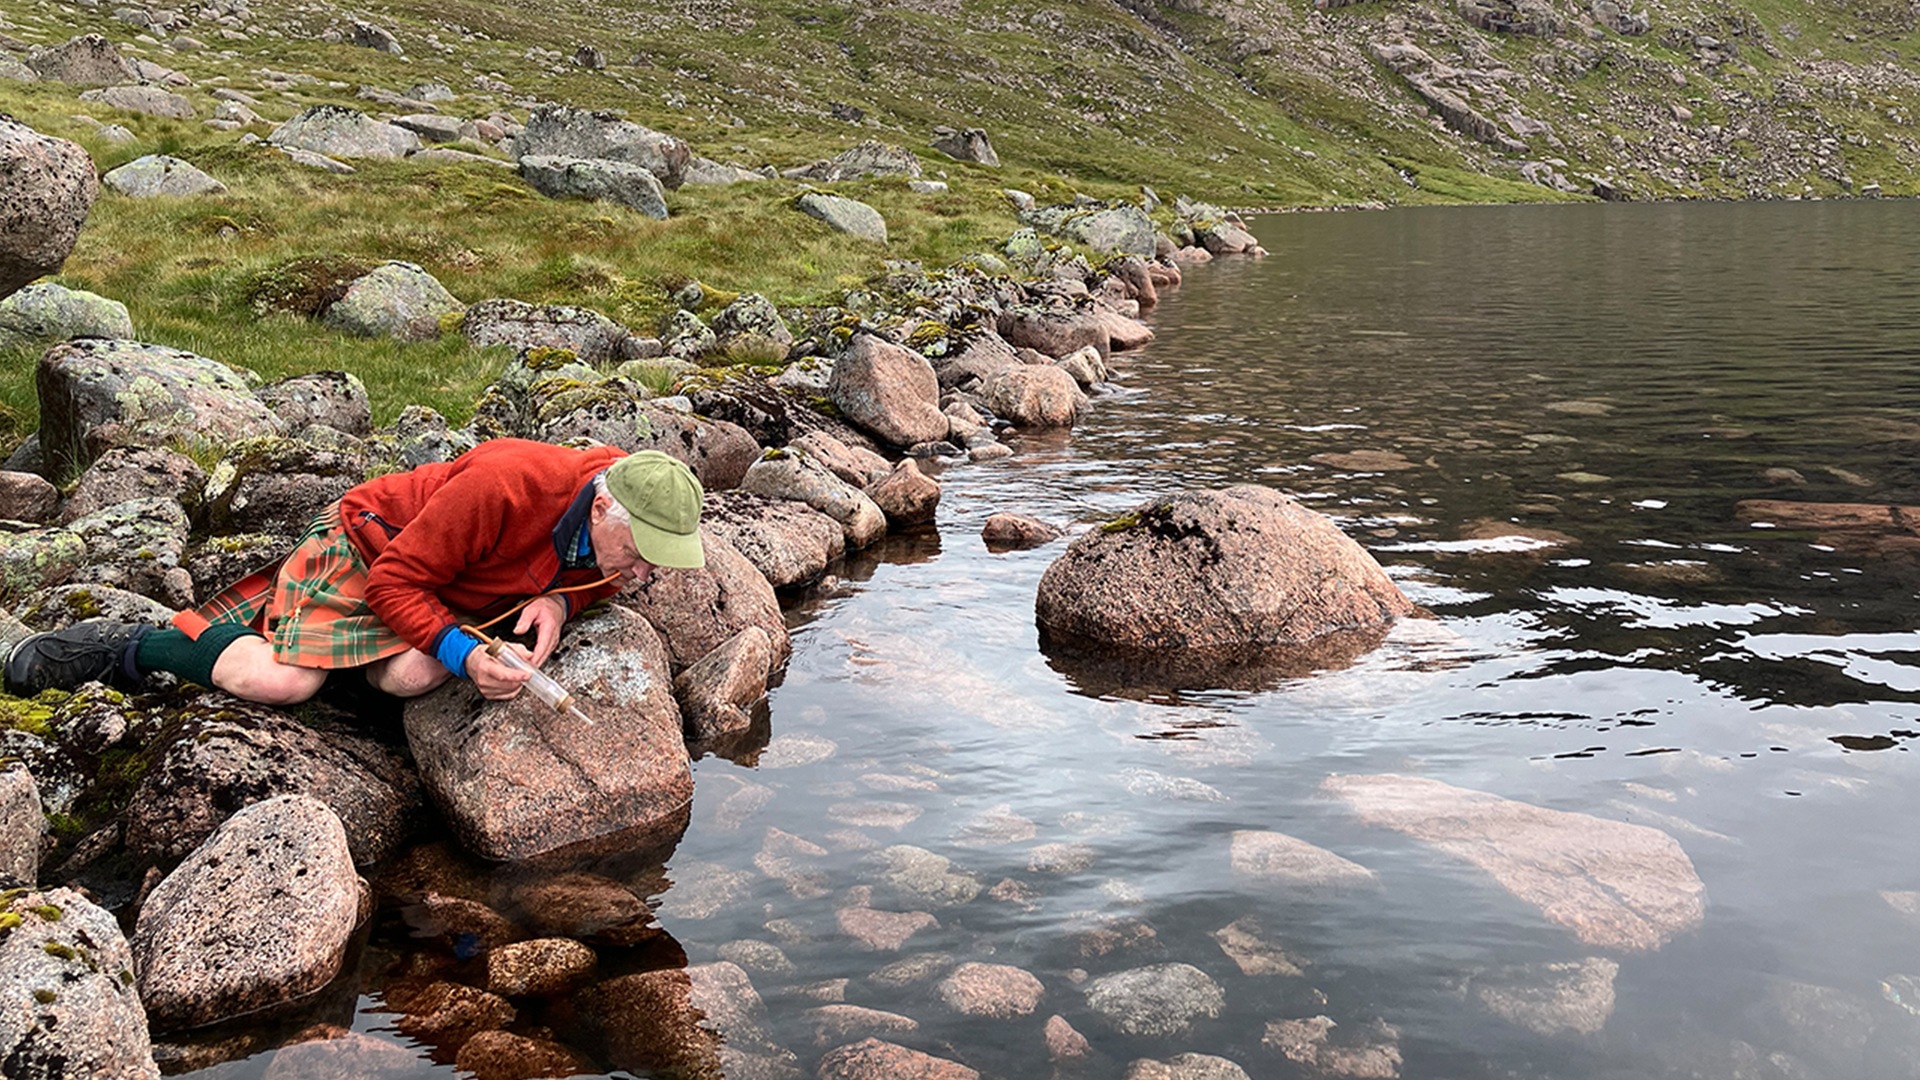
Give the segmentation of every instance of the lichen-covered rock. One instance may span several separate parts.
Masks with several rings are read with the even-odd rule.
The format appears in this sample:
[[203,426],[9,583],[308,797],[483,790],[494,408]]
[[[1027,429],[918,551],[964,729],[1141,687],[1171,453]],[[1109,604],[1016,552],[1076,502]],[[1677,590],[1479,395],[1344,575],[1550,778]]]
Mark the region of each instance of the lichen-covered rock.
[[323,802],[343,821],[354,862],[368,866],[392,854],[411,832],[420,803],[419,783],[398,755],[377,743],[343,731],[325,731],[297,722],[279,710],[208,694],[191,703],[170,741],[149,751],[155,760],[136,789],[125,812],[125,845],[138,856],[158,863],[177,858],[197,847],[238,809],[278,795],[304,795]]
[[[81,100],[100,103],[117,110],[177,120],[189,120],[195,118],[196,110],[187,98],[157,86],[141,85],[125,85],[85,91],[80,96]],[[210,193],[211,188],[188,192],[151,190],[151,183],[141,183],[134,185],[150,188],[141,194],[193,194]],[[190,182],[186,177],[177,182],[183,187]]]
[[618,161],[529,154],[519,159],[520,175],[541,194],[558,199],[581,199],[615,203],[657,220],[665,220],[669,215],[664,188],[658,177],[645,166]]
[[537,306],[515,300],[495,298],[481,301],[469,307],[461,326],[470,343],[477,347],[503,345],[518,351],[533,349],[557,349],[571,351],[581,361],[588,364],[606,363],[618,357],[629,332],[608,318],[587,309],[559,305]]
[[268,143],[281,148],[340,158],[401,158],[422,146],[419,135],[344,106],[324,104],[308,107],[277,127],[268,137]]
[[163,447],[127,447],[110,449],[96,458],[71,491],[60,511],[60,520],[65,524],[114,505],[143,498],[169,498],[190,512],[197,508],[207,479],[205,472],[190,458]]
[[1627,951],[1655,951],[1675,936],[1698,927],[1704,919],[1704,887],[1686,853],[1669,835],[1654,828],[1536,806],[1423,778],[1378,775],[1330,777],[1322,786],[1325,792],[1346,802],[1363,822],[1401,832],[1486,871],[1502,887],[1590,945]]
[[501,946],[488,952],[486,959],[486,989],[505,997],[548,996],[562,993],[587,981],[597,962],[597,956],[590,947],[568,938],[540,938]]
[[99,182],[92,161],[84,149],[69,141],[46,136],[0,111],[0,297],[7,296],[41,276],[59,271],[71,249],[97,195]]
[[1020,427],[1070,427],[1078,421],[1087,404],[1087,398],[1072,375],[1062,368],[1049,365],[1019,365],[1006,368],[984,379],[978,391],[989,410]]
[[1000,162],[986,132],[978,127],[959,130],[948,127],[935,127],[933,140],[930,144],[932,148],[957,160],[973,162],[990,166],[998,166]]
[[67,584],[36,592],[27,598],[17,609],[22,621],[37,631],[61,629],[80,621],[98,618],[160,626],[168,625],[177,609],[150,597],[115,587],[95,584]]
[[348,435],[366,437],[372,432],[370,402],[366,388],[357,375],[343,371],[321,371],[287,378],[264,386],[256,390],[256,396],[282,419],[288,432],[297,435],[312,425],[321,424]]
[[1096,312],[1027,306],[1004,310],[998,318],[998,334],[1012,347],[1033,349],[1052,358],[1065,357],[1083,347],[1092,346],[1105,358],[1111,351],[1110,337],[1105,323]]
[[1101,649],[1208,651],[1222,659],[1256,650],[1298,648],[1339,631],[1369,635],[1415,610],[1370,555],[1325,517],[1268,488],[1247,485],[1159,497],[1076,539],[1042,576],[1035,609],[1042,631],[1058,643],[1089,643]]
[[17,348],[39,343],[49,344],[84,337],[127,338],[134,332],[125,304],[88,292],[69,289],[50,282],[27,286],[0,301],[0,348]]
[[1111,253],[1148,257],[1155,253],[1155,229],[1151,218],[1136,204],[1120,203],[1106,206],[1082,207],[1072,205],[1040,208],[1021,215],[1023,220],[1085,245],[1102,254]]
[[888,240],[887,227],[884,217],[870,205],[850,198],[817,192],[807,192],[793,202],[796,209],[820,221],[835,231],[883,244]]
[[751,358],[754,363],[778,363],[785,360],[794,339],[792,332],[771,302],[757,293],[748,293],[737,298],[714,316],[711,325],[718,349]]
[[767,633],[771,649],[771,667],[784,665],[792,648],[772,585],[727,541],[702,524],[701,535],[707,565],[697,569],[657,569],[649,580],[628,586],[614,601],[644,616],[663,636],[675,672],[695,663],[748,627],[759,627]]
[[890,525],[901,526],[926,523],[934,519],[940,499],[941,489],[939,482],[925,475],[913,459],[899,461],[887,476],[873,485],[868,493],[886,516]]
[[534,107],[523,130],[514,137],[515,157],[542,156],[622,162],[646,168],[669,191],[682,185],[691,153],[684,141],[607,113],[598,113],[556,104],[545,104]]
[[337,974],[366,899],[339,818],[323,803],[308,796],[288,795],[257,802],[235,814],[158,885],[141,908],[132,941],[140,995],[152,1024],[164,1030],[203,1025],[297,998],[320,989]]
[[583,435],[628,451],[659,450],[687,464],[708,493],[735,488],[761,451],[751,435],[735,424],[700,417],[612,388],[612,381],[569,398],[556,399],[541,408],[533,435],[544,441],[559,442]]
[[838,521],[803,503],[737,491],[709,494],[703,514],[703,528],[731,543],[778,591],[817,581],[829,565],[846,552],[845,531]]
[[864,490],[888,476],[893,471],[893,465],[877,453],[864,447],[850,446],[826,432],[810,432],[790,444],[792,448],[808,453],[847,483]]
[[663,839],[683,828],[693,788],[677,705],[672,697],[668,656],[658,634],[642,615],[618,605],[575,622],[545,666],[545,672],[573,693],[592,724],[550,708],[528,693],[500,703],[484,701],[467,683],[454,683],[406,705],[405,726],[423,781],[467,848],[484,858],[517,859],[620,832]]
[[300,439],[276,438],[235,441],[210,476],[204,494],[203,511],[210,529],[218,533],[275,533],[302,534],[318,512],[333,504],[350,488],[367,478],[367,462],[363,454],[348,450],[326,449]]
[[829,1051],[822,1059],[817,1073],[819,1080],[979,1080],[980,1074],[975,1070],[953,1061],[936,1057],[875,1038],[870,1038]]
[[23,764],[0,765],[0,881],[29,886],[37,884],[42,842],[46,829],[46,820],[38,790],[32,775]]
[[178,610],[192,605],[193,581],[182,563],[190,526],[186,514],[176,502],[162,498],[144,498],[104,508],[70,522],[67,527],[87,545],[87,565],[75,573],[75,580],[121,588],[147,596]]
[[907,148],[882,143],[876,140],[866,140],[827,160],[786,172],[789,177],[833,182],[880,176],[902,176],[917,178],[922,172],[917,157]]
[[889,444],[902,447],[943,438],[949,425],[939,406],[939,381],[928,361],[918,353],[868,334],[857,335],[835,364],[828,385],[828,396],[847,420]]
[[995,331],[987,330],[968,336],[964,347],[949,352],[934,362],[941,389],[972,391],[984,380],[1002,371],[1018,366],[1022,363],[1012,346]]
[[99,34],[87,34],[74,37],[61,45],[37,47],[27,52],[26,63],[40,78],[83,87],[123,85],[137,83],[138,75],[109,40]]
[[84,566],[87,554],[86,543],[76,534],[64,528],[21,528],[0,522],[0,606],[12,607],[38,590],[65,583]]
[[681,672],[675,679],[675,689],[681,703],[684,723],[690,740],[704,740],[745,730],[751,724],[750,708],[765,695],[773,657],[773,641],[762,626],[748,626]]
[[429,340],[440,336],[442,321],[466,309],[434,277],[416,264],[389,260],[353,281],[343,296],[328,307],[320,320],[328,327],[359,337],[388,337],[408,342]]
[[937,985],[936,990],[942,1001],[955,1011],[965,1015],[1005,1019],[1032,1014],[1045,994],[1040,979],[1023,969],[1006,965],[971,962],[959,965]]
[[0,519],[33,523],[44,523],[51,519],[59,503],[59,490],[38,474],[23,472],[0,472]]
[[748,470],[740,485],[744,492],[801,502],[841,523],[848,546],[855,549],[867,546],[885,533],[885,515],[869,496],[841,479],[809,455],[790,449],[766,454]]
[[157,1080],[160,1074],[152,1054],[147,1018],[135,989],[132,955],[114,917],[74,891],[65,888],[17,895],[0,904],[0,919],[18,923],[0,937],[0,1003],[0,1059],[9,1077],[37,1080]]
[[41,442],[51,476],[77,473],[102,453],[115,446],[158,446],[173,440],[225,442],[240,438],[281,434],[283,425],[231,368],[192,353],[125,340],[87,339],[54,346],[41,358],[35,376],[41,408]]
[[1113,1030],[1124,1035],[1166,1038],[1185,1034],[1197,1019],[1218,1016],[1225,1003],[1225,993],[1216,982],[1197,968],[1183,963],[1165,963],[1116,973],[1092,980],[1086,987],[1088,1007]]

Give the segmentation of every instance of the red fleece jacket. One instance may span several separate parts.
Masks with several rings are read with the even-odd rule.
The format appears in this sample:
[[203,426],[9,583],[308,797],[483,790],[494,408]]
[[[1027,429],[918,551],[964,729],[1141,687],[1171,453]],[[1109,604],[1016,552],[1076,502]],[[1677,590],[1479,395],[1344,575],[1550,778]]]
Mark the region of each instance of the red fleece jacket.
[[[373,613],[414,647],[432,655],[440,637],[464,621],[478,622],[502,613],[517,601],[558,587],[589,583],[603,576],[597,568],[562,571],[561,552],[585,522],[592,498],[581,493],[593,476],[626,454],[613,446],[576,450],[526,440],[500,439],[487,442],[449,462],[431,464],[368,481],[349,490],[340,501],[342,520],[369,567],[366,601]],[[570,612],[619,591],[619,581],[567,596]]]

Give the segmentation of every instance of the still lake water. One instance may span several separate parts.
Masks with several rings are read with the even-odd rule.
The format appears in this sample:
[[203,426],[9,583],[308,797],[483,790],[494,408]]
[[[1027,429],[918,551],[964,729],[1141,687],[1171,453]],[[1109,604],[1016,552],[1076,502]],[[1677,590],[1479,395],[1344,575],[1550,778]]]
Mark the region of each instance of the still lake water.
[[[1131,1060],[1191,1051],[1230,1057],[1255,1078],[1308,1076],[1260,1041],[1268,1021],[1326,1015],[1350,1030],[1380,1019],[1397,1029],[1406,1078],[1873,1077],[1920,1074],[1920,1021],[1888,998],[1881,981],[1920,971],[1920,928],[1896,894],[1920,888],[1920,776],[1908,742],[1920,731],[1920,552],[1878,532],[1812,533],[1737,514],[1740,499],[1920,504],[1920,218],[1911,202],[1443,209],[1266,217],[1255,228],[1272,257],[1202,265],[1150,315],[1160,339],[1119,363],[1120,381],[1069,439],[1025,439],[1012,462],[947,471],[937,533],[895,538],[840,571],[841,585],[793,610],[795,656],[769,703],[771,744],[761,755],[699,760],[693,823],[668,860],[658,920],[694,964],[734,955],[744,939],[777,944],[792,970],[751,972],[773,1032],[811,1076],[818,1058],[803,986],[845,978],[845,1002],[910,1015],[920,1030],[891,1038],[1006,1079],[1050,1076],[1042,1023],[1062,1014],[1104,1055],[1087,1075],[1119,1077]],[[1243,691],[1095,691],[1068,660],[1044,654],[1032,619],[1036,584],[1061,546],[993,556],[978,539],[987,514],[1012,510],[1064,523],[1103,520],[1156,493],[1238,482],[1270,483],[1334,517],[1435,615],[1350,668]],[[1333,773],[1415,774],[1529,803],[1661,828],[1686,849],[1707,889],[1705,925],[1651,954],[1617,955],[1616,1009],[1598,1035],[1540,1036],[1490,1014],[1462,985],[1508,966],[1600,956],[1473,868],[1397,834],[1364,826],[1318,788]],[[848,889],[881,881],[870,849],[917,845],[999,892],[945,908],[899,952],[865,952],[836,930]],[[1084,979],[1165,960],[1197,965],[1225,988],[1225,1009],[1176,1040],[1113,1035],[1087,1009]],[[1025,968],[1046,987],[1037,1012],[1011,1021],[957,1017],[927,983],[883,985],[875,971],[927,952]],[[1304,895],[1234,875],[1229,840],[1237,829],[1280,830],[1373,869],[1374,888]],[[1251,916],[1305,969],[1303,975],[1243,975],[1212,935]],[[368,952],[354,1028],[390,1033],[379,961],[406,948],[387,917]],[[827,848],[800,890],[756,867],[771,827]],[[417,1076],[451,1075],[423,1046]]]

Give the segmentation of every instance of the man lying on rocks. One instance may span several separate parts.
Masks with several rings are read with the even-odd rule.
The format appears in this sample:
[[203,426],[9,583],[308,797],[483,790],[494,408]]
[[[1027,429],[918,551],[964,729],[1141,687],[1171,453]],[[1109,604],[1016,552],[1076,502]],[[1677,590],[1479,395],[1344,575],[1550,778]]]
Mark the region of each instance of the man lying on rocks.
[[565,619],[661,567],[694,568],[705,564],[698,526],[705,493],[688,466],[659,451],[626,452],[610,446],[579,450],[526,440],[498,438],[451,460],[359,483],[314,520],[304,538],[282,562],[247,576],[195,610],[177,614],[169,628],[99,619],[24,638],[4,663],[4,689],[22,697],[100,679],[130,690],[151,672],[166,672],[259,703],[288,706],[316,695],[334,670],[362,668],[371,687],[397,697],[421,696],[452,677],[469,678],[484,697],[497,700],[517,695],[529,674],[489,654],[461,624],[500,618],[523,600],[513,633],[535,635],[532,650],[512,644],[536,669],[556,647]]

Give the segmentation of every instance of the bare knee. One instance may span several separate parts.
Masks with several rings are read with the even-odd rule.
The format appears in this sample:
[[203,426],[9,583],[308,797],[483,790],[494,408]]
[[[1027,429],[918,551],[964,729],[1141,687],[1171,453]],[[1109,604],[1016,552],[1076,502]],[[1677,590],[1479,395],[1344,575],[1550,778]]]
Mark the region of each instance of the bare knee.
[[244,638],[235,642],[222,653],[214,665],[212,676],[216,687],[245,700],[276,706],[296,704],[308,700],[324,685],[328,674],[324,669],[306,668],[281,663],[275,658],[270,644],[261,638]]
[[409,651],[372,664],[367,670],[367,681],[377,690],[396,697],[407,698],[420,696],[440,686],[450,678],[451,674],[437,659],[417,650]]

